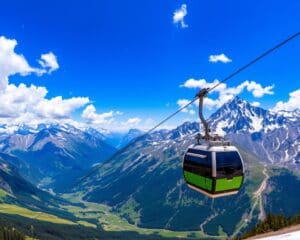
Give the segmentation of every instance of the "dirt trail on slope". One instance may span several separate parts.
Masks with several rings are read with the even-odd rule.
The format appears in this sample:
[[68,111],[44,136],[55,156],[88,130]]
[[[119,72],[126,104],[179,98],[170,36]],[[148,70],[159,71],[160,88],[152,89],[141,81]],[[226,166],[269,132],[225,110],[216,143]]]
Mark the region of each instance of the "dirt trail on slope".
[[268,175],[266,167],[264,167],[263,173],[265,176],[265,177],[261,185],[258,190],[254,193],[254,197],[258,199],[259,203],[260,212],[259,217],[260,220],[264,220],[266,216],[265,210],[263,205],[263,201],[262,194],[265,190],[267,186],[268,178],[269,180],[269,175]]
[[259,211],[260,209],[259,219],[262,220],[266,217],[265,210],[264,210],[262,194],[265,190],[267,186],[267,184],[269,177],[266,166],[264,166],[264,168],[262,172],[263,173],[265,177],[262,182],[259,188],[253,194],[254,201],[249,214],[247,218],[245,219],[240,220],[243,221],[240,225],[235,231],[232,235],[231,237],[235,237],[236,235],[240,233],[241,229],[245,226],[251,221],[253,217],[253,213],[259,203]]

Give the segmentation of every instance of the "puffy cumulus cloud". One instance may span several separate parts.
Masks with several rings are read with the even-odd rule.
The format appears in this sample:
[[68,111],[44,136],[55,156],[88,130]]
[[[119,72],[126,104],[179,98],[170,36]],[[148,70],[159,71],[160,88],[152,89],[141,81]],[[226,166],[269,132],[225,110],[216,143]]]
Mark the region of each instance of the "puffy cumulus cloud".
[[262,97],[267,94],[268,95],[272,95],[275,93],[271,90],[274,88],[274,85],[269,86],[265,87],[262,87],[261,84],[259,84],[253,81],[249,82],[250,81],[245,81],[244,84],[249,92],[252,92],[253,96],[258,98]]
[[129,118],[125,123],[124,121],[124,125],[129,126],[137,126],[141,121],[141,119],[137,117],[133,118]]
[[27,87],[24,83],[17,86],[13,84],[9,84],[5,90],[5,91],[0,94],[0,118],[17,118],[24,114],[28,112],[33,112],[33,108],[42,100],[43,100],[46,95],[48,91],[45,87],[37,87],[33,85]]
[[187,14],[188,14],[187,10],[187,6],[186,4],[182,4],[180,8],[175,10],[173,14],[173,23],[176,24],[180,24],[181,28],[186,28],[189,26],[185,23],[184,19]]
[[256,107],[259,107],[261,105],[260,102],[255,101],[250,104]]
[[137,128],[146,131],[151,128],[156,123],[153,119],[148,119],[144,120],[138,117],[124,118],[123,113],[119,111],[111,111],[100,113],[96,113],[98,112],[96,108],[92,103],[84,109],[81,115],[82,119],[85,120],[85,124],[99,130],[105,129],[114,132],[126,132],[132,128]]
[[[179,99],[177,102],[177,106],[178,104],[180,108],[181,108],[188,104],[190,101],[186,99]],[[184,112],[185,112],[188,110],[186,109],[181,110]]]
[[0,123],[8,125],[21,124],[26,124],[31,125],[43,122],[68,121],[73,121],[71,116],[73,112],[89,103],[90,101],[88,97],[74,97],[65,99],[61,96],[57,96],[52,98],[47,97],[48,92],[46,87],[33,85],[27,86],[22,83],[17,86],[17,85],[9,83],[9,77],[16,74],[23,76],[33,73],[40,75],[46,73],[50,73],[59,68],[56,57],[52,52],[46,54],[42,54],[39,62],[41,66],[40,68],[31,67],[25,57],[21,54],[14,52],[18,42],[14,39],[9,39],[1,35],[0,40]]
[[[179,107],[180,108],[184,107],[186,105],[190,102],[190,100],[184,99],[179,99],[177,102],[177,104]],[[189,113],[191,115],[195,115],[196,111],[195,113],[195,110],[194,110],[192,105],[191,105],[186,108],[182,110],[182,112]]]
[[195,79],[188,79],[184,84],[180,85],[180,87],[191,88],[208,88],[212,87],[219,82],[218,81],[218,80],[213,81],[215,82],[209,83],[204,79],[197,80]]
[[34,72],[38,71],[30,66],[23,55],[19,54],[16,54],[14,51],[17,44],[17,41],[13,39],[8,39],[1,35],[0,40],[0,90],[1,90],[5,89],[8,84],[8,77],[10,76],[18,73],[23,76],[27,75],[33,72]]
[[97,111],[96,107],[92,104],[91,104],[87,106],[86,106],[81,115],[81,116],[85,121],[88,124],[93,127],[97,129],[101,129],[104,128],[110,130],[110,131],[125,132],[132,128],[146,129],[148,125],[148,121],[144,121],[140,118],[136,117],[129,118],[125,120],[120,117],[123,113],[119,111],[110,111],[101,113],[97,113]]
[[47,72],[49,73],[57,69],[58,69],[58,64],[55,56],[53,53],[43,54],[42,53],[40,63],[42,68],[31,67],[24,56],[15,52],[15,49],[17,45],[17,41],[14,39],[9,39],[1,35],[0,40],[0,91],[3,91],[7,87],[8,83],[8,77],[16,74],[20,74],[22,76],[28,75],[32,73],[39,75],[41,75]]
[[[19,125],[27,125],[35,127],[41,123],[51,124],[56,123],[63,124],[67,123],[79,128],[85,128],[91,126],[95,127],[99,129],[103,126],[110,130],[120,131],[128,131],[128,128],[135,127],[146,130],[151,128],[156,122],[150,119],[144,120],[136,117],[132,117],[126,120],[114,119],[118,116],[123,114],[118,111],[111,111],[103,113],[97,113],[95,106],[91,104],[89,106],[90,101],[88,97],[79,97],[64,98],[61,96],[48,97],[48,90],[45,86],[26,85],[22,83],[18,85],[9,83],[9,77],[16,74],[23,76],[28,75],[33,73],[39,76],[46,73],[50,73],[60,68],[56,56],[51,52],[42,55],[38,63],[41,65],[37,68],[31,66],[23,55],[15,52],[17,41],[13,39],[9,39],[5,37],[0,37],[0,125],[5,125],[5,129],[0,127],[0,132],[5,132],[9,131],[13,132],[18,129]],[[73,116],[81,107],[83,109],[80,120],[75,120]]]
[[288,101],[285,102],[281,101],[277,102],[275,106],[272,110],[275,111],[282,111],[280,110],[288,111],[292,111],[298,109],[300,109],[300,89],[298,89],[294,91],[290,93],[289,92],[289,97]]
[[[221,83],[218,87],[213,90],[213,92],[226,93],[235,95],[241,93],[246,87],[247,91],[248,91],[252,93],[254,97],[263,97],[265,94],[272,95],[275,93],[271,90],[274,88],[274,85],[264,87],[263,88],[261,84],[254,82],[256,81],[249,81],[247,80],[242,83],[236,87],[227,87],[226,83]],[[212,82],[208,82],[204,79],[197,80],[193,79],[188,79],[184,84],[180,85],[180,87],[191,88],[211,88],[217,84],[219,84],[219,80],[217,80],[217,79]]]
[[90,102],[88,97],[73,97],[68,99],[64,99],[60,96],[59,96],[49,99],[43,99],[45,100],[39,102],[34,108],[34,110],[38,116],[42,118],[59,119],[70,118],[73,111],[84,106],[88,103]]
[[144,120],[138,117],[133,117],[121,122],[121,124],[115,124],[114,129],[118,129],[118,131],[125,132],[129,131],[127,130],[129,129],[136,128],[141,130],[146,131],[153,127],[156,123],[154,120],[147,118],[149,119]]
[[219,62],[226,63],[232,62],[232,60],[223,53],[222,54],[214,55],[210,55],[209,58],[209,62],[215,63]]
[[89,123],[95,125],[105,125],[110,124],[114,121],[114,117],[118,115],[122,115],[122,113],[118,111],[111,111],[103,113],[100,114],[96,112],[96,109],[94,105],[93,104],[89,104],[83,111],[81,117],[87,121]]
[[41,55],[41,60],[40,58],[39,63],[45,70],[46,72],[46,69],[48,73],[51,73],[59,68],[59,65],[57,61],[57,57],[51,52],[49,52],[49,53]]
[[[259,98],[263,97],[265,95],[272,95],[274,94],[273,90],[274,86],[273,85],[264,87],[260,84],[253,81],[249,81],[247,80],[235,87],[228,87],[226,83],[221,83],[217,88],[213,89],[212,93],[217,93],[219,98],[214,99],[207,97],[205,100],[205,105],[209,108],[220,107],[224,104],[230,100],[235,96],[246,90],[251,93],[254,97]],[[215,80],[212,82],[208,82],[204,79],[197,80],[193,79],[189,79],[183,84],[179,87],[192,88],[211,88],[217,84],[220,83],[219,80]]]
[[48,90],[44,87],[39,87],[32,85],[28,87],[24,83],[17,86],[13,84],[9,84],[6,88],[0,95],[0,122],[6,124],[29,124],[27,125],[36,124],[42,122],[60,121],[70,119],[73,112],[87,104],[90,100],[86,97],[73,97],[68,99],[64,99],[60,96],[55,97],[48,99],[47,96]]

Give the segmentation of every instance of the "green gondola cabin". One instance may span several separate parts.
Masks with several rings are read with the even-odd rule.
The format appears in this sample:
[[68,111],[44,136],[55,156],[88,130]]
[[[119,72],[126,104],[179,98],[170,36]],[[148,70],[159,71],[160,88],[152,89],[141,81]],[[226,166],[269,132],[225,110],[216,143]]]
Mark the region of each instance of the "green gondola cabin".
[[208,141],[201,144],[196,144],[189,147],[184,157],[183,170],[184,178],[189,187],[208,196],[213,198],[218,197],[237,194],[242,185],[244,177],[244,173],[243,160],[236,147],[230,145],[230,142],[218,141]]

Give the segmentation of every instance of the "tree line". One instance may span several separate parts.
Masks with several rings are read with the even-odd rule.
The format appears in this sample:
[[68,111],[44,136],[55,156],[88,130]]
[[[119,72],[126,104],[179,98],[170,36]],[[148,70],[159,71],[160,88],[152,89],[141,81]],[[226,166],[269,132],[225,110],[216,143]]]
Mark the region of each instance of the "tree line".
[[276,215],[269,213],[271,214],[268,214],[265,220],[259,222],[254,228],[235,238],[233,239],[235,240],[239,240],[247,238],[261,234],[279,230],[283,228],[288,227],[295,225],[300,224],[300,213],[294,216],[290,217],[286,217],[283,215]]
[[25,235],[16,229],[15,228],[1,227],[0,230],[0,240],[25,240]]

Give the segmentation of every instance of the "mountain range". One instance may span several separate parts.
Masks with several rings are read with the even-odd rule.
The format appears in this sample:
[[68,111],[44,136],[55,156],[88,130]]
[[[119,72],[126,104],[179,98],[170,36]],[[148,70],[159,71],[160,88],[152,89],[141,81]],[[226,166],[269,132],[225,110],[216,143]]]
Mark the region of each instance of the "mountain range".
[[221,132],[234,142],[248,151],[260,157],[264,162],[282,165],[287,165],[291,168],[295,167],[299,169],[298,163],[300,159],[300,111],[296,110],[292,112],[286,112],[282,111],[277,113],[273,112],[254,106],[238,97],[235,97],[232,101],[226,104],[211,116],[209,120],[212,131]]
[[98,132],[91,132],[89,128],[86,132],[70,125],[40,125],[35,129],[23,126],[11,134],[2,134],[0,137],[0,152],[13,157],[9,160],[13,164],[20,166],[20,173],[27,179],[42,188],[52,188],[56,191],[62,191],[70,186],[71,183],[94,165],[106,159],[114,153],[116,149],[112,146],[108,144],[103,140],[103,136]]
[[[270,165],[267,167],[285,166],[294,170],[298,168],[299,146],[299,134],[300,120],[298,112],[291,114],[274,113],[252,105],[237,97],[222,107],[208,119],[212,130],[224,134],[240,148],[246,164],[246,181],[243,188],[239,194],[225,199],[210,200],[188,189],[182,178],[182,158],[187,147],[195,141],[195,136],[199,130],[199,124],[195,122],[187,122],[172,130],[159,130],[143,138],[117,156],[99,169],[97,173],[85,180],[77,190],[85,192],[84,199],[88,201],[103,202],[111,206],[129,221],[142,227],[151,227],[186,230],[193,230],[200,229],[212,235],[217,235],[220,228],[229,236],[235,234],[236,228],[243,221],[248,221],[244,228],[251,226],[251,221],[256,222],[264,213],[264,209],[258,208],[252,202],[256,203],[257,197],[253,200],[254,193],[259,187],[259,178],[262,182],[266,177],[263,172],[264,165]],[[224,218],[231,224],[224,223]],[[271,203],[269,207],[273,207]]]
[[[195,137],[199,130],[199,122],[186,122],[172,130],[162,129],[147,135],[122,151],[122,147],[144,132],[134,128],[126,134],[113,134],[106,131],[100,131],[92,128],[80,129],[70,125],[40,125],[35,128],[19,126],[7,132],[4,125],[0,127],[0,134],[1,169],[16,169],[3,171],[0,180],[0,188],[7,194],[15,195],[13,181],[7,181],[6,172],[13,172],[12,179],[23,182],[20,186],[29,186],[47,198],[52,199],[54,194],[65,193],[79,195],[83,201],[108,205],[114,213],[138,228],[152,228],[182,231],[199,231],[206,236],[224,237],[233,236],[251,227],[269,211],[290,215],[300,210],[296,201],[300,196],[297,192],[287,193],[291,185],[299,186],[300,182],[296,176],[299,172],[300,124],[300,111],[286,112],[273,112],[254,106],[238,97],[225,104],[208,119],[212,131],[224,135],[238,147],[245,161],[246,171],[245,184],[238,195],[214,200],[209,199],[187,188],[182,176],[182,157],[188,146],[195,142]],[[104,162],[118,150],[117,154],[108,162]],[[287,200],[293,209],[283,206]],[[92,167],[93,174],[85,175]],[[46,189],[50,194],[40,190]]]

